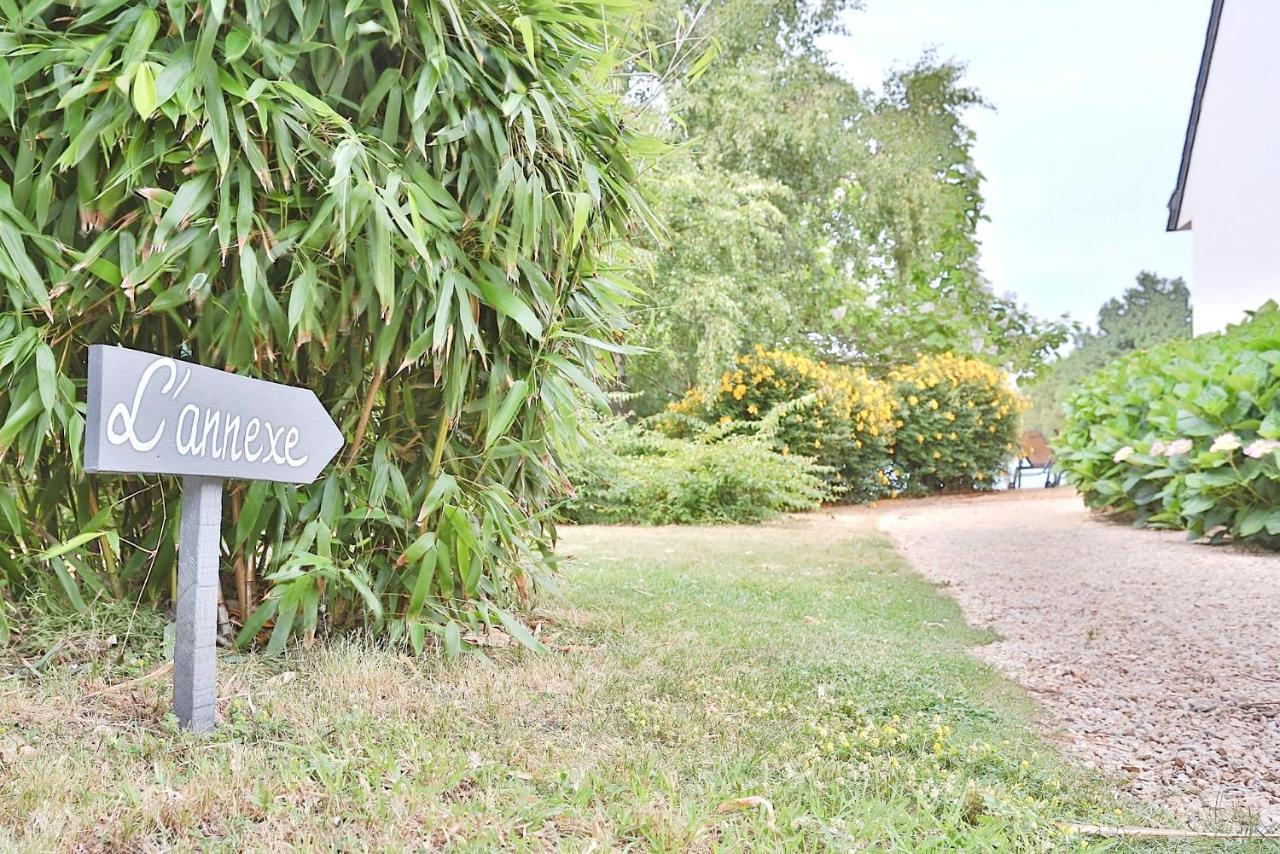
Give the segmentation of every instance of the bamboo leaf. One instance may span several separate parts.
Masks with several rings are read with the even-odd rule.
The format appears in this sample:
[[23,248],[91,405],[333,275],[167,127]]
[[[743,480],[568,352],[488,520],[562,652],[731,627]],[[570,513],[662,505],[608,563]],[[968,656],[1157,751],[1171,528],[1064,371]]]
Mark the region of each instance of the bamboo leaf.
[[436,551],[434,545],[426,550],[417,564],[418,569],[406,614],[406,619],[415,620],[420,615],[430,588],[431,581],[435,574],[436,562]]
[[95,539],[106,536],[107,531],[99,530],[83,532],[62,543],[39,554],[39,559],[49,561],[75,550]]
[[382,606],[378,598],[368,586],[363,578],[355,572],[346,572],[343,577],[352,585],[364,600],[366,606],[376,619],[381,619],[383,614]]
[[477,283],[481,291],[483,301],[514,321],[534,339],[541,339],[543,332],[542,325],[529,307],[510,285],[502,281],[494,281],[489,278],[481,278]]
[[55,356],[47,344],[41,342],[36,351],[36,369],[40,399],[46,412],[53,411],[56,402],[58,376]]
[[461,651],[461,633],[460,628],[457,622],[451,620],[445,626],[443,637],[444,650],[447,660],[453,660],[457,658]]
[[299,276],[295,278],[290,291],[288,306],[288,325],[291,332],[297,329],[299,323],[314,302],[314,291],[316,280],[315,268],[307,263]]
[[42,401],[37,395],[30,395],[25,398],[21,399],[11,406],[5,421],[0,428],[0,457],[10,448],[18,434],[25,426],[42,412]]
[[230,162],[230,126],[227,111],[218,77],[217,69],[211,67],[205,77],[203,91],[208,130],[218,162],[220,174],[226,175]]
[[527,15],[519,15],[512,22],[521,35],[525,50],[530,63],[536,71],[535,40],[532,19]]
[[258,606],[246,621],[234,640],[235,647],[242,648],[252,641],[274,615],[279,605],[279,597],[271,597]]
[[536,638],[532,634],[523,623],[502,609],[494,608],[494,612],[498,617],[504,629],[525,648],[535,652],[547,652],[546,647]]
[[265,651],[268,656],[275,655],[282,651],[289,638],[300,607],[303,595],[310,587],[311,579],[305,576],[289,583],[280,597],[276,615],[276,620]]
[[590,193],[580,192],[575,195],[572,230],[569,246],[570,250],[576,249],[580,241],[588,220],[592,205],[592,199]]
[[0,115],[12,122],[15,115],[15,91],[10,67],[5,57],[0,57]]
[[499,436],[503,435],[510,426],[520,408],[525,403],[528,389],[527,381],[522,379],[512,385],[489,426],[485,440],[485,447],[491,447]]
[[132,90],[132,102],[135,109],[141,118],[150,118],[154,113],[159,103],[156,86],[151,64],[143,61],[139,66],[133,77]]

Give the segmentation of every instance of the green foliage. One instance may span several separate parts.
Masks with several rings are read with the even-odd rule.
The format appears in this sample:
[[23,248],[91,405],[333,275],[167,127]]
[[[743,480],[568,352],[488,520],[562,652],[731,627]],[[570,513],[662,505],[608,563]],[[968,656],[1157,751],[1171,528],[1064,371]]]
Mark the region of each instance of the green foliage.
[[1136,285],[1126,290],[1121,297],[1110,300],[1099,311],[1096,330],[1086,330],[1076,335],[1070,353],[1048,364],[1024,392],[1031,407],[1024,418],[1027,428],[1039,430],[1048,436],[1055,435],[1063,426],[1063,406],[1084,379],[1123,354],[1150,347],[1168,340],[1190,338],[1192,334],[1192,314],[1187,287],[1181,278],[1168,280],[1146,271],[1137,276]]
[[834,368],[800,354],[761,347],[738,357],[733,368],[722,374],[716,394],[708,397],[698,388],[691,389],[680,402],[669,407],[672,415],[692,416],[716,424],[757,422],[768,425],[764,432],[779,452],[811,456],[828,469],[833,489],[854,500],[878,496],[887,484],[885,472],[893,426],[893,403],[888,388],[857,368]]
[[662,92],[662,129],[674,142],[686,144],[682,155],[650,173],[656,211],[671,224],[670,231],[648,244],[651,307],[638,340],[652,352],[625,360],[625,388],[644,395],[636,404],[641,413],[654,413],[684,388],[696,385],[711,394],[719,369],[731,355],[757,342],[790,349],[807,342],[836,360],[861,364],[874,372],[913,360],[920,350],[965,352],[1020,372],[1031,371],[1066,338],[1064,324],[1038,320],[1010,299],[993,296],[980,271],[976,230],[983,217],[982,178],[972,160],[973,133],[964,122],[964,113],[985,103],[963,80],[963,67],[927,56],[918,64],[892,75],[879,92],[866,90],[839,75],[816,44],[838,28],[839,13],[853,3],[747,0],[701,4],[693,15],[686,4],[662,3],[650,37],[675,56],[701,40],[714,44],[719,55],[693,81],[643,81],[645,89]]
[[1256,541],[1271,546],[1280,545],[1280,374],[1280,309],[1271,301],[1246,322],[1218,334],[1171,342],[1119,359],[1088,380],[1068,404],[1066,425],[1054,445],[1063,469],[1091,506],[1134,515],[1135,524],[1187,529],[1192,536]]
[[964,66],[926,56],[913,67],[894,73],[851,126],[862,154],[839,184],[834,221],[848,236],[833,254],[837,263],[853,270],[827,328],[811,330],[834,338],[834,349],[872,367],[909,363],[920,353],[962,352],[1018,372],[1031,371],[1066,338],[1063,323],[1036,319],[1010,297],[994,296],[979,267],[978,225],[985,217],[981,175],[971,157],[975,136],[964,120],[966,111],[987,106],[978,91],[963,84]]
[[784,512],[817,509],[829,496],[820,467],[805,457],[779,455],[767,442],[753,436],[730,436],[713,443],[668,437],[620,419],[602,427],[599,444],[590,448],[569,472],[577,493],[566,509],[570,518],[583,523],[693,524],[758,522]]
[[810,455],[822,465],[834,495],[855,501],[869,500],[897,490],[918,494],[988,488],[1012,457],[1018,436],[1020,402],[1006,373],[988,363],[947,353],[922,356],[878,381],[857,368],[832,367],[799,354],[760,347],[737,358],[733,368],[723,373],[716,393],[709,396],[696,387],[652,421],[666,434],[712,441],[746,431],[773,444],[781,453]]
[[566,486],[557,460],[577,436],[575,412],[604,369],[632,292],[606,266],[611,241],[635,222],[637,151],[655,146],[626,127],[614,33],[633,7],[620,0],[524,5],[455,4],[449,0],[258,0],[250,3],[0,0],[0,280],[7,296],[0,314],[0,525],[0,574],[10,598],[49,588],[79,609],[92,597],[164,599],[172,584],[178,491],[170,480],[84,478],[80,458],[84,423],[79,404],[89,343],[116,343],[314,389],[342,427],[349,448],[324,479],[307,488],[235,483],[225,504],[225,565],[233,569],[243,640],[274,620],[273,649],[293,631],[311,635],[321,625],[368,625],[422,648],[427,631],[456,636],[456,619],[475,625],[511,619],[496,608],[520,602],[550,568],[551,511]]
[[811,281],[812,260],[803,231],[785,212],[792,191],[778,182],[709,167],[699,168],[685,153],[665,159],[654,175],[668,243],[679,250],[650,253],[648,293],[653,307],[639,321],[639,337],[648,351],[626,358],[627,387],[645,395],[634,404],[642,413],[656,411],[691,387],[714,388],[722,371],[749,340],[778,340],[800,327],[801,292]]
[[896,443],[894,450],[894,470],[909,492],[969,490],[988,487],[1013,455],[1019,432],[1019,401],[1004,373],[984,362],[943,354],[939,356],[923,356],[913,364],[895,370],[889,377],[897,398]]

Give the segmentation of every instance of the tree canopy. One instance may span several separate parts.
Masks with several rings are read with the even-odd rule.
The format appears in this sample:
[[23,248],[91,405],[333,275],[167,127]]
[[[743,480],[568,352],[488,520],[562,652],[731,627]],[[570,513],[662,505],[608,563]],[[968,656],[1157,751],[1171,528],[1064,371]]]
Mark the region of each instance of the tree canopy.
[[981,273],[977,228],[983,218],[982,177],[972,160],[973,133],[964,121],[967,110],[985,108],[983,97],[963,82],[964,67],[929,56],[892,74],[879,89],[863,89],[840,75],[819,47],[819,38],[839,31],[841,14],[854,4],[752,0],[743,3],[669,4],[650,27],[656,44],[708,43],[716,57],[697,76],[665,85],[659,123],[678,152],[649,174],[655,209],[668,228],[646,248],[650,308],[642,321],[640,340],[651,352],[625,360],[625,386],[642,394],[640,409],[654,409],[690,385],[710,385],[733,354],[755,344],[786,344],[882,372],[913,359],[918,351],[962,351],[1023,372],[1063,341],[1065,325],[1039,321],[1013,302],[995,296]]
[[1188,288],[1181,278],[1167,279],[1145,270],[1137,275],[1135,285],[1125,290],[1121,296],[1107,301],[1100,309],[1095,328],[1082,329],[1073,338],[1071,351],[1051,363],[1025,391],[1032,407],[1025,417],[1028,427],[1051,435],[1057,433],[1063,423],[1062,405],[1084,379],[1126,353],[1149,348],[1166,341],[1192,338],[1192,313]]

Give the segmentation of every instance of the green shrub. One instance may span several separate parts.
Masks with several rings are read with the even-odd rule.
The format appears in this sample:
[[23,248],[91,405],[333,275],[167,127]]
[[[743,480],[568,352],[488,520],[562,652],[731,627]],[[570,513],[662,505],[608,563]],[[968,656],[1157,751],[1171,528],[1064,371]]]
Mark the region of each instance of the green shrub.
[[776,453],[764,442],[749,436],[731,436],[711,443],[672,438],[620,420],[602,428],[600,438],[569,470],[577,495],[566,507],[567,516],[582,523],[692,524],[757,522],[783,512],[817,509],[829,496],[821,468],[805,457]]
[[1019,431],[1019,402],[1006,374],[987,363],[948,354],[921,356],[916,363],[893,370],[888,377],[896,397],[896,440],[893,453],[895,475],[909,493],[987,488],[996,474],[1004,470],[1014,454]]
[[887,483],[885,476],[893,429],[893,403],[886,386],[859,369],[830,366],[800,354],[757,346],[754,351],[739,356],[734,367],[723,374],[717,392],[711,397],[694,388],[659,421],[668,429],[685,427],[680,417],[695,417],[713,424],[773,422],[761,433],[780,453],[810,456],[829,469],[829,481],[838,493],[857,500],[877,496]]
[[1280,309],[1271,301],[1246,322],[1221,333],[1170,343],[1118,360],[1090,378],[1066,404],[1066,425],[1054,446],[1067,479],[1077,487],[1091,506],[1132,514],[1137,524],[1188,529],[1193,536],[1249,540],[1272,546],[1280,545]]
[[[274,617],[273,649],[295,632],[363,624],[422,648],[427,631],[457,639],[460,625],[512,619],[498,607],[520,604],[548,571],[554,533],[549,510],[562,496],[561,449],[575,441],[578,399],[612,363],[599,350],[619,332],[630,291],[602,262],[644,207],[635,188],[639,142],[616,71],[626,54],[617,4],[348,0],[224,2],[87,0],[75,3],[0,2],[0,477],[0,594],[15,598],[44,586],[79,609],[92,597],[164,601],[173,581],[178,491],[171,479],[85,478],[80,461],[87,345],[114,343],[314,389],[348,438],[343,457],[313,486],[232,483],[225,506],[227,598],[248,639]],[[41,554],[66,541],[77,546],[47,562]]]

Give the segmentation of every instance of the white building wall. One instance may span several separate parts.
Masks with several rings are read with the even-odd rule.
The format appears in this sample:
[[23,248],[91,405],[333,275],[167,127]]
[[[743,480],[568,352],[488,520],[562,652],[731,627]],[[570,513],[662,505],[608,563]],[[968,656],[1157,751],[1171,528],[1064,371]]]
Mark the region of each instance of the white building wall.
[[1244,318],[1244,313],[1275,297],[1280,302],[1280,0],[1225,0],[1199,119],[1181,211],[1180,226],[1191,225],[1193,263],[1191,288],[1195,333],[1214,331]]

